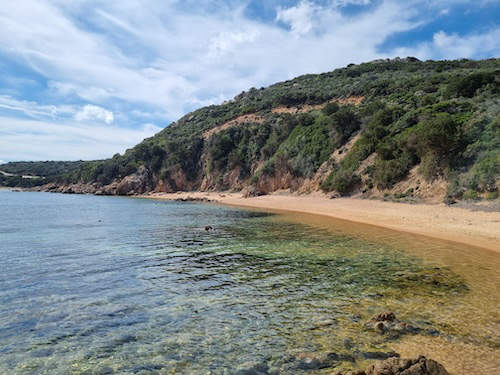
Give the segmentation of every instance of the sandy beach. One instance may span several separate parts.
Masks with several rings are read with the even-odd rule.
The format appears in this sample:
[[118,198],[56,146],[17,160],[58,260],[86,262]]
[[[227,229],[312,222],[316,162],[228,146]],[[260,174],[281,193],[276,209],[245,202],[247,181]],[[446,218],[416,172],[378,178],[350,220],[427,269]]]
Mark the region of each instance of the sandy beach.
[[181,200],[206,200],[222,204],[243,207],[298,212],[327,216],[359,223],[367,224],[420,235],[456,242],[500,252],[500,212],[493,212],[473,211],[463,208],[446,206],[445,204],[412,204],[388,202],[375,200],[346,198],[330,199],[320,193],[315,193],[308,195],[274,194],[257,197],[245,198],[239,193],[197,192],[180,192],[176,193],[156,193],[140,197],[152,199]]

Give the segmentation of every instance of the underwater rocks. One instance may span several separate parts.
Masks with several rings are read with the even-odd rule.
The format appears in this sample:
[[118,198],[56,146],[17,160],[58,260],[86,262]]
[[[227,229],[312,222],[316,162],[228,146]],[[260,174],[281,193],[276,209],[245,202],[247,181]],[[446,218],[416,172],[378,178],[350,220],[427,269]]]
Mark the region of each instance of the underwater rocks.
[[[271,363],[266,361],[260,362],[252,362],[244,363],[233,373],[236,375],[279,375],[316,373],[317,370],[332,369],[333,371],[343,362],[349,362],[353,363],[357,360],[349,355],[332,353],[302,353],[295,355],[289,355],[282,358],[277,362]],[[379,360],[364,370],[344,370],[333,372],[332,375],[448,375],[448,373],[442,365],[435,361],[422,356],[414,359],[401,359],[397,353],[386,353],[387,357],[383,360]],[[384,356],[376,356],[379,359]]]
[[364,326],[369,329],[372,329],[379,332],[383,334],[389,334],[392,336],[399,336],[405,334],[414,334],[419,333],[421,329],[410,324],[402,321],[398,320],[393,312],[384,312],[379,314],[378,314],[365,323]]
[[284,362],[279,370],[278,374],[285,374],[294,373],[300,371],[306,371],[317,370],[336,367],[342,362],[354,362],[354,357],[347,355],[339,354],[332,352],[328,353],[323,353],[319,354],[315,353],[303,353],[285,358]]
[[425,356],[421,356],[415,359],[403,359],[395,357],[373,364],[365,370],[361,370],[333,373],[336,375],[450,375],[441,364],[431,359],[427,359]]
[[212,200],[206,197],[196,197],[189,196],[185,197],[182,197],[174,199],[174,201],[183,202],[212,202],[215,200]]
[[257,362],[255,363],[249,362],[251,363],[245,363],[240,366],[233,375],[268,375],[269,373],[269,368],[267,364],[265,363],[261,363]]

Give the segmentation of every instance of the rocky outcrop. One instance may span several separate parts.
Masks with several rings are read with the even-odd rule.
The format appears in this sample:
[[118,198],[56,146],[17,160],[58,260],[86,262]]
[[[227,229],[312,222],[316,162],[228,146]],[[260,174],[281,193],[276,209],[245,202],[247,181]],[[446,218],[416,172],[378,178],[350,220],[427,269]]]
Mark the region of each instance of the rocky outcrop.
[[395,357],[373,364],[365,370],[350,371],[344,372],[338,372],[334,375],[450,375],[441,364],[431,359],[427,359],[425,356],[421,356],[415,359],[403,359]]
[[130,195],[143,194],[154,190],[152,175],[148,169],[141,165],[135,173],[127,176],[120,180],[115,180],[109,184],[105,185],[96,182],[92,183],[62,184],[51,183],[30,189],[36,191],[54,192],[68,194],[84,194],[107,195]]
[[72,194],[98,194],[99,192],[104,193],[100,190],[101,186],[95,183],[93,184],[83,184],[85,183],[73,184],[62,185],[60,184],[50,183],[45,185],[44,185],[30,189],[30,190],[35,191],[55,192],[59,193]]
[[151,183],[151,176],[149,171],[143,166],[140,166],[136,173],[130,175],[125,177],[117,183],[115,190],[117,195],[128,195],[141,194],[153,190]]

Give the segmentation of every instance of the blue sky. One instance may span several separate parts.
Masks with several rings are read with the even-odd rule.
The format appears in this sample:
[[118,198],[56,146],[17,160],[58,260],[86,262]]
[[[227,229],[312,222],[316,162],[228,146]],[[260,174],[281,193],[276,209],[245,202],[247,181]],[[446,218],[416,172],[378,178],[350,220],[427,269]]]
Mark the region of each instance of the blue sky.
[[211,0],[123,0],[119,1],[91,0],[21,0],[2,4],[0,11],[0,161],[27,160],[70,160],[104,158],[123,151],[156,132],[184,114],[201,106],[220,103],[251,87],[261,87],[302,74],[328,71],[348,64],[399,56],[415,56],[421,59],[487,58],[500,56],[500,0],[407,0]]

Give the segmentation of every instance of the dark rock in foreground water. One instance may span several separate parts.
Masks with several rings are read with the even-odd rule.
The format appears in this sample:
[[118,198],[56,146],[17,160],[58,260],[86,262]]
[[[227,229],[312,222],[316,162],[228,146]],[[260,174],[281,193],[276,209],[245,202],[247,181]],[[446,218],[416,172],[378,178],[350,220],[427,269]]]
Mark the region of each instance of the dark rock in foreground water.
[[423,356],[421,356],[415,359],[403,359],[395,357],[373,364],[365,370],[361,370],[344,372],[337,372],[336,375],[448,375],[448,373],[442,365],[432,359],[428,359]]
[[281,374],[293,373],[299,371],[306,371],[317,370],[336,367],[341,362],[354,362],[354,357],[347,355],[339,354],[332,352],[329,353],[323,353],[319,354],[313,353],[301,353],[297,355],[288,357],[285,362],[281,367],[280,375]]

